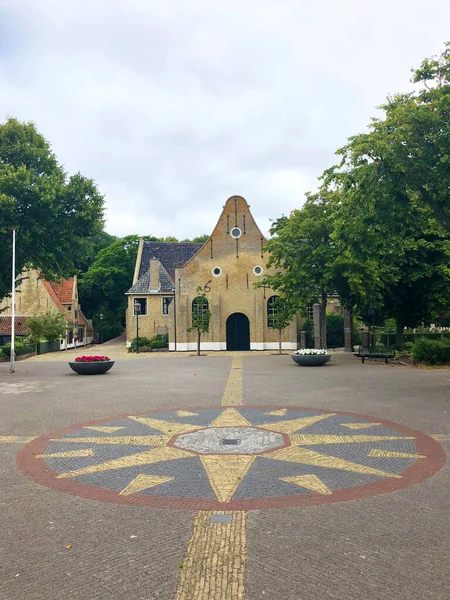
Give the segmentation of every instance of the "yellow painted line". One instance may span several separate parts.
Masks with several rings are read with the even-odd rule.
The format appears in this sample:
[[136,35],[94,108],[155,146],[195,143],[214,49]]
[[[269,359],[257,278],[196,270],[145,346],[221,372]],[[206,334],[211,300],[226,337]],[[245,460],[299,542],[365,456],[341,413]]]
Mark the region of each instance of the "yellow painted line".
[[278,409],[280,410],[275,410],[264,413],[265,415],[276,416],[285,416],[287,409]]
[[76,450],[63,452],[44,454],[36,455],[35,458],[61,458],[84,457],[90,457],[95,456],[92,449],[87,449],[85,450]]
[[437,441],[442,441],[440,442],[446,441],[450,441],[450,434],[435,434],[430,436]]
[[306,475],[302,476],[298,476],[279,478],[283,481],[297,485],[297,486],[305,488],[317,493],[325,495],[331,495],[332,493],[327,486],[323,483],[321,479],[315,475]]
[[[247,556],[246,547],[246,520],[247,516],[245,512],[199,511],[195,517],[192,536],[184,559],[180,566],[180,573],[179,582],[176,594],[176,600],[245,600],[245,573]],[[231,515],[231,523],[215,523],[210,521],[213,515]]]
[[86,437],[72,438],[68,437],[66,438],[52,439],[51,441],[59,442],[74,443],[104,444],[121,445],[131,445],[154,446],[165,446],[171,438],[171,436],[164,436],[150,435],[148,436],[127,436],[105,437],[92,437],[94,438]]
[[162,462],[187,458],[192,458],[192,454],[176,448],[168,447],[160,447],[104,462],[92,465],[69,472],[57,475],[57,478],[73,478],[79,476],[121,469],[136,466],[140,466],[154,464]]
[[236,409],[232,408],[226,408],[208,427],[251,427],[251,425]]
[[222,406],[237,406],[242,405],[242,356],[234,356],[232,362],[231,370],[229,375],[227,381],[222,401]]
[[401,476],[376,469],[347,460],[326,455],[304,448],[293,446],[285,448],[264,454],[265,459],[277,460],[302,464],[323,467],[350,472],[354,472],[369,475],[375,475],[385,477],[400,478]]
[[354,435],[348,435],[314,434],[294,434],[290,436],[291,442],[295,445],[312,445],[354,443],[373,442],[389,440],[408,440],[415,439],[414,437],[386,436]]
[[219,502],[230,502],[240,484],[255,460],[256,456],[248,455],[206,455],[200,457],[212,488]]
[[279,421],[272,423],[258,425],[259,428],[265,429],[282,433],[291,434],[310,425],[314,424],[320,421],[331,417],[335,415],[335,413],[326,414],[316,415],[300,418],[289,420]]
[[0,443],[19,443],[24,444],[36,439],[36,436],[4,436],[0,436]]
[[427,458],[423,455],[401,452],[381,450],[377,449],[373,449],[368,455],[370,457],[375,457],[398,458],[416,458],[414,459]]
[[341,424],[341,426],[351,429],[357,430],[371,427],[376,426],[382,425],[381,423],[377,423],[373,422],[375,423],[353,423]]
[[199,425],[194,425],[185,423],[181,423],[173,422],[162,420],[143,417],[132,416],[128,418],[135,420],[140,423],[162,432],[166,434],[170,434],[172,435],[186,433],[199,429]]
[[174,477],[159,476],[155,476],[143,474],[140,474],[131,481],[119,494],[125,496],[133,494],[165,483],[174,479]]
[[198,413],[182,410],[178,410],[177,412],[177,416],[181,417],[190,416],[198,416]]
[[99,426],[86,426],[83,428],[96,431],[104,433],[113,433],[121,429],[124,429],[124,427]]

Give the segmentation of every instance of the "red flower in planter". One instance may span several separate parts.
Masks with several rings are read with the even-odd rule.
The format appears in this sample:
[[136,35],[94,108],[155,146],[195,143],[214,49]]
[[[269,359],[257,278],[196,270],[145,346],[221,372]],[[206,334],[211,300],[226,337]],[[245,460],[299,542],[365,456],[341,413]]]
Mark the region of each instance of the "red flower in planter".
[[75,358],[75,362],[103,362],[110,361],[110,358],[106,356],[83,356]]

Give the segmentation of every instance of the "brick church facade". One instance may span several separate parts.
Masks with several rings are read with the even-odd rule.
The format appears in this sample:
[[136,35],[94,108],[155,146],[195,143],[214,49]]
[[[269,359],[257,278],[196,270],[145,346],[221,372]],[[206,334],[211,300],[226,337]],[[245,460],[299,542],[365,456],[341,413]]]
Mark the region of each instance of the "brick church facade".
[[[136,301],[142,306],[139,318],[139,335],[151,338],[156,334],[167,333],[169,337],[169,351],[191,351],[196,349],[196,333],[187,331],[192,324],[193,303],[198,294],[199,286],[205,292],[211,314],[209,332],[202,335],[201,349],[206,351],[235,350],[257,350],[278,349],[279,332],[272,327],[273,302],[276,294],[267,287],[255,288],[254,284],[267,273],[268,254],[263,251],[266,241],[252,215],[245,199],[239,196],[233,196],[227,200],[217,224],[208,240],[204,244],[184,243],[165,243],[140,241],[132,287],[128,291],[127,326],[126,330],[128,346],[136,334],[136,320],[133,307]],[[282,331],[282,348],[288,350],[297,349],[297,323],[295,319],[291,324]]]

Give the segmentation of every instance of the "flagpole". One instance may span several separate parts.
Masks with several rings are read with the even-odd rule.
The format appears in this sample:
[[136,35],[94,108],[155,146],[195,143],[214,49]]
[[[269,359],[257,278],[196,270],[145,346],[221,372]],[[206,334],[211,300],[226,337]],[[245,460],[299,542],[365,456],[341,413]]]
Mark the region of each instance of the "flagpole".
[[11,334],[10,362],[10,372],[13,373],[15,372],[15,321],[15,237],[16,231],[13,227],[12,234],[12,301]]

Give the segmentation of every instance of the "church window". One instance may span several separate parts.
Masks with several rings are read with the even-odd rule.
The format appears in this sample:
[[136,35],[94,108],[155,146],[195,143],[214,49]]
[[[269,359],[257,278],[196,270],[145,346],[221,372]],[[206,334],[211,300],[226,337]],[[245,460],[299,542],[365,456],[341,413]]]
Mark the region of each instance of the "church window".
[[258,265],[253,268],[253,273],[257,276],[261,275],[263,272],[263,270],[261,266]]
[[269,328],[275,328],[276,317],[278,308],[277,303],[280,296],[271,296],[267,301],[267,324]]
[[218,277],[222,274],[222,271],[220,267],[214,267],[212,270],[212,272],[213,276]]
[[233,227],[230,232],[231,236],[235,239],[238,239],[241,235],[241,230],[237,227]]
[[164,315],[168,315],[169,313],[169,306],[173,299],[172,297],[162,297],[162,314]]
[[202,296],[197,296],[192,302],[192,321],[203,321],[203,319],[209,309],[209,304],[206,298]]
[[[139,316],[146,316],[147,314],[147,298],[134,298],[133,302],[134,306],[135,304],[139,304],[140,306],[140,311]],[[136,314],[136,310],[133,306],[133,313]]]

